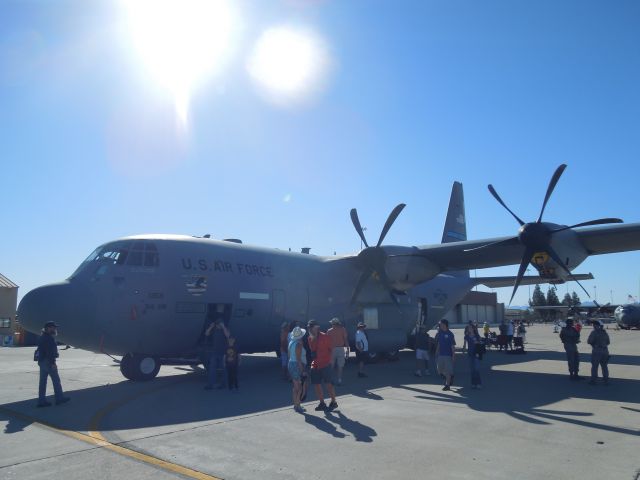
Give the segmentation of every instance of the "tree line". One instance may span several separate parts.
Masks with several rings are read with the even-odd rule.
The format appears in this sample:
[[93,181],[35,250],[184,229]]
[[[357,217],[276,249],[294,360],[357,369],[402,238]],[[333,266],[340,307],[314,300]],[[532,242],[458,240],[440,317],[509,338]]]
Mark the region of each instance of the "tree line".
[[546,295],[542,292],[541,286],[536,283],[532,297],[529,301],[529,306],[564,306],[573,307],[579,305],[581,301],[575,290],[570,294],[567,292],[561,302],[557,294],[557,289],[554,285],[548,287]]

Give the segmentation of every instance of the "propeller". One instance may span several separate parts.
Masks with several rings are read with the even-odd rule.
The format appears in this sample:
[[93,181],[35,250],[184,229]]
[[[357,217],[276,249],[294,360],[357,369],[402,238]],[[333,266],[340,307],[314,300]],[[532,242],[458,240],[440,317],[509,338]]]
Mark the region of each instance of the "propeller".
[[360,223],[356,208],[351,209],[350,214],[353,225],[366,248],[365,248],[358,254],[357,259],[362,271],[352,295],[351,304],[355,302],[368,279],[373,276],[377,278],[388,291],[393,302],[398,305],[398,301],[394,294],[390,281],[386,273],[385,266],[387,258],[387,254],[381,246],[384,239],[397,218],[406,205],[404,204],[399,204],[392,210],[387,219],[382,230],[377,243],[375,246],[369,246]]
[[511,214],[520,225],[518,235],[509,239],[491,243],[467,251],[476,250],[498,245],[513,245],[518,243],[524,246],[525,250],[521,261],[509,304],[510,305],[521,282],[527,267],[536,252],[544,251],[579,285],[589,298],[591,298],[587,290],[574,276],[551,245],[552,236],[556,233],[578,227],[594,225],[600,225],[616,223],[622,223],[622,219],[614,218],[605,218],[588,221],[569,226],[558,227],[541,221],[548,202],[559,180],[568,165],[562,164],[555,171],[549,183],[538,219],[534,222],[525,223],[508,207],[498,194],[494,187],[490,184],[488,188],[493,197]]

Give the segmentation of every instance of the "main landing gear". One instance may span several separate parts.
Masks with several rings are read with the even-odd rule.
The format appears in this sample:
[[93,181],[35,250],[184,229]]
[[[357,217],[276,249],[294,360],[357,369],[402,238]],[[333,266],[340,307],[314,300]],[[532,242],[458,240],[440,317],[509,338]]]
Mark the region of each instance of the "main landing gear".
[[150,380],[156,377],[161,366],[158,358],[149,355],[137,354],[132,354],[130,353],[123,356],[120,363],[120,370],[124,377],[130,380],[137,381],[145,381]]

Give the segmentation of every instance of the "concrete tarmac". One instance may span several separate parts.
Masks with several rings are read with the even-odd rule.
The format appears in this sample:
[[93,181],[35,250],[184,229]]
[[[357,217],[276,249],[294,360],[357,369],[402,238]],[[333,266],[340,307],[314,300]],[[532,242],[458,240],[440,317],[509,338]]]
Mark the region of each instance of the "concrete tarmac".
[[[163,367],[157,380],[139,383],[124,380],[111,358],[77,349],[62,350],[59,365],[63,386],[72,402],[43,409],[36,408],[38,369],[32,358],[33,348],[0,348],[0,426],[0,479],[163,479],[167,478],[228,479],[442,478],[447,479],[638,479],[640,475],[640,331],[608,331],[611,337],[611,385],[593,385],[568,379],[565,357],[557,335],[549,325],[529,327],[525,356],[491,351],[482,362],[483,390],[471,390],[467,355],[457,352],[455,386],[446,393],[438,376],[414,377],[414,352],[403,351],[398,362],[384,362],[367,366],[368,378],[357,378],[355,364],[346,365],[343,387],[337,387],[339,408],[331,413],[315,412],[316,398],[311,390],[304,415],[292,411],[290,385],[282,380],[278,360],[272,355],[243,355],[240,370],[240,393],[203,390],[204,374],[187,367]],[[581,374],[588,376],[590,371],[587,338],[590,328],[586,326],[581,336]],[[458,345],[462,344],[462,331],[455,330]]]

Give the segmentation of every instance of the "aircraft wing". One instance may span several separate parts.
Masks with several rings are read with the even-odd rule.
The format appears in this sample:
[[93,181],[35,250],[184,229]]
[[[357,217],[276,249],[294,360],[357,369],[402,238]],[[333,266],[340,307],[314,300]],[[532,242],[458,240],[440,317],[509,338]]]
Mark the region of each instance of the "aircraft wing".
[[622,224],[611,226],[606,226],[579,230],[575,230],[582,244],[590,255],[594,255],[620,252],[636,250],[640,249],[640,223],[634,223],[632,224]]
[[[423,257],[434,263],[444,271],[487,268],[516,264],[520,264],[524,251],[524,246],[511,236],[486,239],[416,247],[414,255]],[[586,251],[590,255],[640,250],[640,223],[633,223],[591,228],[573,229],[573,232]]]
[[[476,278],[477,284],[485,285],[490,288],[511,287],[514,285],[517,277],[513,276],[499,276],[493,277]],[[531,285],[547,283],[564,283],[564,281],[560,279],[557,280],[546,278],[539,276],[524,276],[519,285]],[[574,274],[573,277],[579,281],[595,279],[590,272],[589,274]]]

